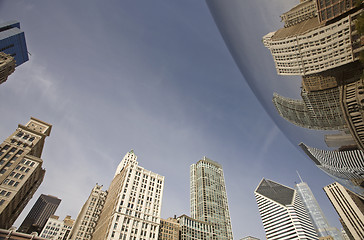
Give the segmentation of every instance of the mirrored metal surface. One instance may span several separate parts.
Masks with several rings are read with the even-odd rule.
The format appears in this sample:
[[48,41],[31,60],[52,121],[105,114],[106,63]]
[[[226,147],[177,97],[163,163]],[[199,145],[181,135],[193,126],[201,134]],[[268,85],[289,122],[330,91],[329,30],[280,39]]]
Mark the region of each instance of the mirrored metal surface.
[[304,153],[322,170],[341,184],[364,197],[364,76],[363,72],[364,58],[364,21],[363,4],[361,0],[325,0],[275,1],[263,0],[251,1],[231,0],[227,1],[215,0],[208,0],[207,3],[218,27],[228,47],[244,77],[262,104],[281,129],[294,144],[301,147]]

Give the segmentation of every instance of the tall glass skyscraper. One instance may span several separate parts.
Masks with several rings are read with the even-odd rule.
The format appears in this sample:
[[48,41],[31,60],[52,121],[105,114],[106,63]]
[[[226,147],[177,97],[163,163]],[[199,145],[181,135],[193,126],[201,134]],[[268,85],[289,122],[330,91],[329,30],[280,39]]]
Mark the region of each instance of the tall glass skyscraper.
[[343,240],[342,236],[338,229],[330,226],[319,205],[311,190],[308,185],[304,182],[300,182],[302,183],[296,184],[296,188],[297,192],[300,196],[305,207],[311,219],[313,225],[319,237],[323,237],[330,236],[334,238],[334,240]]
[[196,164],[192,164],[190,168],[190,180],[191,214],[192,218],[212,224],[213,230],[218,239],[228,240],[233,239],[232,230],[225,184],[222,166],[219,164],[203,156],[203,159],[199,160]]
[[14,58],[17,66],[18,66],[25,62],[29,60],[27,48],[25,38],[24,32],[20,28],[20,23],[16,21],[11,21],[4,23],[0,24],[0,51],[10,55]]

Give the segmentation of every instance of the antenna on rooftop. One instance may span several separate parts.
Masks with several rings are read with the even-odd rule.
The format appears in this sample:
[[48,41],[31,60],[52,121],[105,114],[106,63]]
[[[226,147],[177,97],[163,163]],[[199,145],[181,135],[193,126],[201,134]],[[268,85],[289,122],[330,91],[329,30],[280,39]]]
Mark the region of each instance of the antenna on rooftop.
[[296,170],[297,174],[298,174],[299,178],[301,181],[302,183],[303,181],[298,171],[299,170]]

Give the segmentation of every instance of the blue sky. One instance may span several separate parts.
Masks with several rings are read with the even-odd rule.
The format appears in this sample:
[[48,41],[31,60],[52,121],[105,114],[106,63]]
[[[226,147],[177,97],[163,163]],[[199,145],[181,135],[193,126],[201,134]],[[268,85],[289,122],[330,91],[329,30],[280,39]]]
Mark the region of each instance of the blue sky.
[[[205,156],[223,164],[234,236],[236,240],[249,234],[264,239],[264,232],[253,193],[263,176],[291,187],[298,180],[296,169],[309,185],[316,196],[330,222],[339,227],[338,218],[321,188],[333,181],[321,171],[292,144],[285,137],[266,113],[241,74],[222,38],[205,2],[193,0],[176,1],[149,0],[97,1],[20,1],[2,0],[0,4],[0,21],[19,20],[26,37],[30,60],[18,68],[0,88],[0,107],[1,113],[0,136],[4,139],[16,129],[18,123],[25,124],[32,116],[53,124],[51,136],[47,139],[42,157],[46,174],[43,183],[16,223],[18,227],[40,194],[51,194],[63,199],[56,213],[62,218],[68,214],[75,218],[94,185],[98,183],[108,187],[118,163],[127,151],[134,149],[141,166],[165,176],[165,186],[162,207],[162,218],[189,213],[189,166]],[[252,40],[269,30],[273,31],[281,25],[279,15],[295,3],[287,0],[272,1],[258,0],[245,6],[252,9],[243,18],[259,21],[246,21],[243,26],[251,31]],[[267,49],[261,63],[265,70],[272,61]],[[265,28],[254,29],[263,23]]]

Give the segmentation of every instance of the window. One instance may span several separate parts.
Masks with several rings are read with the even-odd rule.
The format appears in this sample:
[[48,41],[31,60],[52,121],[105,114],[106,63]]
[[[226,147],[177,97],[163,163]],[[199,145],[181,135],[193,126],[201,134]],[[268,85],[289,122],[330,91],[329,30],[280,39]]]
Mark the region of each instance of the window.
[[3,204],[5,201],[6,200],[2,199],[0,201],[0,206],[3,205]]

